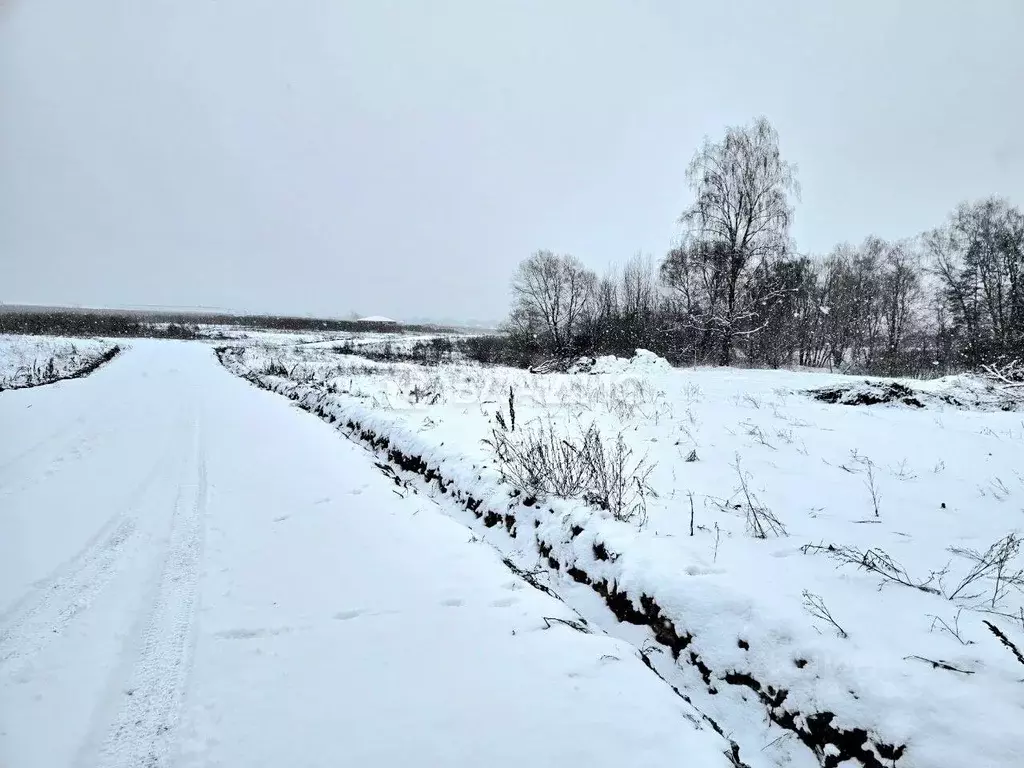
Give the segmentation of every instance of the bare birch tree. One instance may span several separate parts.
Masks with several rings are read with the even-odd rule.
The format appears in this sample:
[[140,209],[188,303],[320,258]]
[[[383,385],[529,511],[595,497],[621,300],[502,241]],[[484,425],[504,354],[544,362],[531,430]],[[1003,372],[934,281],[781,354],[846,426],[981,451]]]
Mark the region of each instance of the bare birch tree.
[[778,145],[778,134],[763,116],[747,126],[729,127],[721,142],[705,141],[687,168],[687,179],[695,194],[695,201],[681,216],[688,238],[700,244],[697,251],[714,260],[710,270],[716,287],[721,284],[719,364],[731,363],[733,339],[736,332],[737,308],[741,295],[741,282],[749,265],[784,256],[789,248],[789,228],[792,216],[788,195],[798,193],[794,167],[782,159]]

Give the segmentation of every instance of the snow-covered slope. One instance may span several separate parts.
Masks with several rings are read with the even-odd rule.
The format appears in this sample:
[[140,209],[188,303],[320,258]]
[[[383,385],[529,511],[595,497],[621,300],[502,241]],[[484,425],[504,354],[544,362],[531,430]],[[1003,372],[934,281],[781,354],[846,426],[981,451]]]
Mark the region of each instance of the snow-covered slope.
[[54,337],[10,335],[0,334],[0,390],[31,387],[81,375],[108,360],[116,353],[116,344],[92,339],[70,339]]

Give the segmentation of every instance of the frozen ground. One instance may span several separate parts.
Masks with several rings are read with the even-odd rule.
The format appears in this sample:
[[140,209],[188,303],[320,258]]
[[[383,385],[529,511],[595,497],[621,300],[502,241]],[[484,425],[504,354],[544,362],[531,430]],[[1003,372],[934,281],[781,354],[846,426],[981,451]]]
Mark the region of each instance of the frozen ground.
[[[1024,721],[1024,615],[1019,541],[1024,525],[1024,421],[1020,412],[999,411],[973,381],[905,382],[929,396],[922,405],[853,406],[816,401],[808,392],[825,387],[862,388],[863,378],[778,371],[670,370],[656,360],[599,361],[596,375],[543,375],[462,365],[421,368],[336,355],[328,349],[251,349],[224,357],[229,367],[366,437],[387,439],[392,456],[414,457],[452,493],[488,511],[486,536],[526,568],[547,567],[555,589],[594,622],[639,646],[656,638],[677,646],[678,665],[668,653],[652,654],[660,669],[741,744],[743,758],[752,766],[835,764],[845,752],[857,753],[848,764],[927,766],[1014,766],[1024,764],[1019,724]],[[511,387],[520,436],[552,428],[571,442],[594,423],[610,445],[617,436],[652,469],[644,508],[626,523],[575,498],[523,503],[512,497],[485,439],[493,439],[499,409],[507,424]],[[831,727],[831,741],[813,755],[795,736],[812,742]],[[608,607],[630,622],[655,626],[656,630],[616,623]],[[671,632],[657,629],[668,618]]]
[[0,390],[29,387],[49,383],[74,376],[103,360],[114,347],[114,343],[93,339],[70,339],[41,336],[28,336],[0,334]]
[[85,379],[0,395],[0,765],[9,768],[216,766],[726,766],[729,743],[643,664],[633,646],[597,631],[583,632],[573,610],[512,574],[495,551],[453,522],[426,496],[409,494],[381,475],[363,449],[273,394],[260,391],[223,370],[205,344],[135,341],[129,350]]

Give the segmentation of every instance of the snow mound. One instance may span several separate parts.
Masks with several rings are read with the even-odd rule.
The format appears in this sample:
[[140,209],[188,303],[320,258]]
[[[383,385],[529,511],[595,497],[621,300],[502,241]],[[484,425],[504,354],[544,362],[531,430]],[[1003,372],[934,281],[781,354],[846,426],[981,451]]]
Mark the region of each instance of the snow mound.
[[814,398],[823,402],[836,404],[849,405],[900,404],[918,408],[926,407],[911,388],[898,382],[879,382],[865,381],[861,383],[847,384],[820,388],[810,391]]
[[980,377],[968,374],[945,377],[927,382],[915,382],[913,386],[905,382],[897,381],[866,380],[862,382],[846,383],[809,390],[810,396],[822,402],[845,405],[876,405],[883,404],[909,406],[915,408],[950,406],[963,410],[980,411],[1011,411],[1024,409],[1024,398],[1013,389],[999,387]]
[[943,402],[965,410],[990,411],[998,410],[1003,411],[1024,410],[1024,391],[1018,388],[1000,386],[977,375],[964,374],[946,377],[923,383],[921,387],[922,393],[935,397]]
[[579,358],[575,361],[567,368],[566,372],[570,374],[584,374],[591,373],[597,361],[597,358],[585,356]]
[[361,317],[356,321],[363,323],[397,324],[397,321],[385,316],[374,315],[374,316]]
[[611,355],[598,357],[590,368],[588,373],[599,374],[612,374],[668,371],[673,368],[668,361],[652,352],[644,349],[637,349],[634,356],[629,359],[621,358]]
[[540,374],[565,373],[572,374],[640,374],[672,370],[671,364],[654,353],[643,349],[637,349],[634,356],[628,359],[610,355],[596,357],[582,356],[572,361],[564,359],[550,359],[533,366],[529,369],[531,373]]

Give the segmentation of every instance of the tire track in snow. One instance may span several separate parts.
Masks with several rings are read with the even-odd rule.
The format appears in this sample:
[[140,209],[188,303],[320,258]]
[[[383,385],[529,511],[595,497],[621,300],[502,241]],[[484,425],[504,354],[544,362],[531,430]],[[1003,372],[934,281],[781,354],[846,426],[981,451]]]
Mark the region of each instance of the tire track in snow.
[[[47,436],[0,464],[0,480],[4,480],[12,470],[22,462],[34,456],[41,450],[55,443],[65,446],[71,446],[88,427],[88,417],[81,416],[72,422],[63,424]],[[56,453],[60,456],[67,451],[62,449]]]
[[[88,445],[110,430],[110,401],[94,396],[78,406],[82,413],[76,419],[62,424],[47,436],[11,457],[0,463],[0,490],[9,493],[34,485],[42,479],[51,479],[58,470],[53,470],[54,464],[62,469],[70,455],[74,459],[82,458],[82,447]],[[15,472],[25,460],[35,457],[48,448],[50,460],[33,469]],[[11,476],[16,476],[21,484],[16,490],[8,481]]]
[[30,470],[20,474],[17,484],[0,484],[0,495],[7,496],[23,493],[44,483],[52,483],[59,474],[87,458],[96,450],[96,443],[104,437],[105,431],[82,429],[76,431],[72,438],[66,440],[58,451],[51,454],[49,460]]
[[158,461],[140,484],[133,489],[123,509],[111,517],[77,554],[38,583],[37,587],[19,600],[0,617],[0,674],[13,675],[52,641],[61,636],[68,625],[90,605],[118,571],[118,566],[138,529],[136,507],[160,473],[163,463]]
[[199,571],[202,554],[207,496],[207,477],[205,452],[198,424],[193,462],[196,473],[193,494],[188,494],[188,486],[180,483],[175,504],[173,525],[151,613],[138,641],[138,654],[128,678],[127,687],[120,691],[117,713],[98,749],[98,756],[87,764],[99,768],[162,768],[170,763],[173,752],[174,731],[178,721],[192,659],[193,633]]

